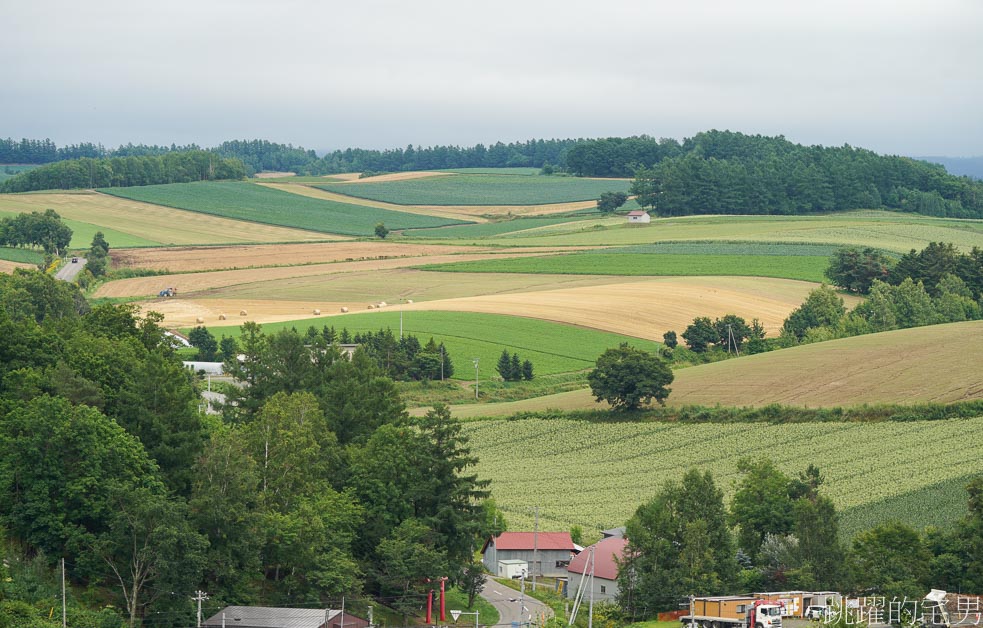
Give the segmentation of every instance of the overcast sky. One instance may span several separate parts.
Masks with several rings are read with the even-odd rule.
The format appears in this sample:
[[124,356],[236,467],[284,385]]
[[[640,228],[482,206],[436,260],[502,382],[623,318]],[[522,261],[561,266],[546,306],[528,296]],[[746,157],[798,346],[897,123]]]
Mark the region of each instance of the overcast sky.
[[226,139],[260,138],[317,149],[507,142],[524,139],[647,135],[680,139],[711,128],[784,136],[804,144],[863,146],[882,153],[964,156],[983,154],[983,3],[979,0],[562,0],[407,1],[331,0],[2,0],[0,7],[0,137],[50,138],[60,145],[80,142],[214,145]]

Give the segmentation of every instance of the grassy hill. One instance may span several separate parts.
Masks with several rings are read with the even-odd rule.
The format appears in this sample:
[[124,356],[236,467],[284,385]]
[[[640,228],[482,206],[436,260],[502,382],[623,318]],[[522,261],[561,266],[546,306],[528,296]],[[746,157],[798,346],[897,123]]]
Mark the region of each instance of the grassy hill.
[[631,181],[613,179],[607,180],[520,175],[482,174],[460,174],[458,175],[411,179],[399,181],[373,182],[369,179],[348,183],[328,184],[316,186],[326,190],[357,197],[408,205],[538,205],[590,200],[596,200],[603,192],[614,191],[627,192]]

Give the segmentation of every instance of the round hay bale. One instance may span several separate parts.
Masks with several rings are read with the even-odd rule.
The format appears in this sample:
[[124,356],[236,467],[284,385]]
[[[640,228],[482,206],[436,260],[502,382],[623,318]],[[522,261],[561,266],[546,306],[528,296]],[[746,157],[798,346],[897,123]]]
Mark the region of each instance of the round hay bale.
[[313,312],[314,315],[320,315],[321,313],[320,309],[314,309]]
[[412,304],[415,302],[411,299],[407,299],[406,302],[408,304]]
[[196,324],[202,324],[204,323],[204,319],[201,317],[196,317]]
[[224,313],[220,313],[219,316],[219,320],[227,320],[227,318],[225,314]]
[[376,306],[373,304],[369,304],[367,309],[375,309]]
[[343,313],[347,313],[349,310],[349,308],[347,307],[341,307],[341,312]]
[[247,312],[244,308],[243,310],[240,310],[240,316],[247,316]]
[[378,304],[379,309],[380,308],[387,307],[388,304],[384,301],[383,301]]

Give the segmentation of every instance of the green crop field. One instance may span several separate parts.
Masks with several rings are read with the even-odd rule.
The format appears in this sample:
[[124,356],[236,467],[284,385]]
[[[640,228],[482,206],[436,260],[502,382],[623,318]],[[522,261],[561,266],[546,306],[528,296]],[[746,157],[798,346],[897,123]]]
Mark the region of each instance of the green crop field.
[[505,221],[476,224],[460,225],[431,229],[418,229],[406,233],[407,236],[416,238],[441,239],[479,238],[499,235],[577,221],[577,218],[564,217],[562,218],[521,218]]
[[483,168],[478,167],[474,168],[463,168],[439,169],[438,172],[446,172],[462,174],[476,174],[499,175],[516,175],[531,176],[540,174],[540,169],[532,167],[514,167],[492,168]]
[[373,183],[369,182],[317,185],[321,189],[357,197],[405,205],[536,205],[562,203],[597,199],[602,192],[615,191],[627,192],[631,182],[622,180],[605,180],[519,175],[465,175],[446,176]]
[[[598,356],[608,348],[627,342],[641,349],[656,351],[660,345],[650,341],[544,321],[503,315],[426,311],[406,311],[403,316],[403,333],[415,335],[425,344],[431,336],[438,342],[444,342],[455,368],[455,377],[466,381],[474,378],[473,358],[479,358],[479,381],[498,377],[495,366],[503,348],[533,362],[535,373],[544,375],[582,370],[593,366]],[[398,336],[400,313],[394,308],[389,311],[346,315],[329,319],[264,324],[263,330],[270,334],[279,329],[294,327],[303,333],[310,324],[319,329],[326,325],[335,327],[338,332],[345,328],[352,332],[390,328]],[[239,336],[239,327],[209,327],[210,331],[217,337],[224,335]]]
[[457,220],[394,211],[357,205],[351,205],[297,195],[245,182],[203,182],[199,183],[158,185],[126,188],[109,188],[99,191],[121,197],[171,207],[242,220],[344,235],[371,236],[377,223],[382,222],[390,229],[426,228],[465,222]]
[[964,251],[983,244],[983,220],[964,220],[936,218],[889,212],[864,211],[822,216],[699,216],[654,219],[649,225],[628,225],[623,217],[604,218],[544,227],[535,232],[529,231],[483,240],[483,244],[539,246],[587,245],[591,246],[644,244],[672,241],[705,241],[807,243],[869,247],[900,253],[923,248],[931,242],[951,242]]
[[[784,473],[795,474],[812,464],[819,466],[826,479],[823,490],[847,516],[843,530],[853,532],[876,519],[894,518],[916,525],[952,526],[952,513],[966,512],[967,495],[960,487],[967,475],[983,473],[983,417],[940,421],[868,423],[738,424],[598,423],[561,419],[493,420],[465,423],[465,430],[480,461],[476,469],[479,476],[491,480],[491,491],[513,530],[532,530],[532,509],[538,505],[540,530],[567,530],[577,524],[594,539],[600,530],[623,525],[639,505],[652,498],[668,479],[679,479],[689,468],[709,469],[729,500],[737,475],[737,461],[746,456],[771,458]],[[869,518],[864,517],[867,506],[874,507]]]
[[44,256],[42,252],[38,250],[0,246],[0,260],[25,263],[38,264],[44,261]]
[[[70,247],[74,249],[89,248],[96,232],[101,231],[111,246],[116,248],[161,246],[161,242],[152,240],[129,233],[119,231],[107,226],[73,219],[66,219],[62,208],[55,209],[62,215],[62,221],[73,231]],[[21,212],[5,210],[3,202],[13,199],[25,198],[18,195],[5,196],[0,201],[0,218],[12,217]],[[42,211],[36,206],[25,206],[23,212]]]
[[455,272],[527,273],[638,276],[681,276],[714,275],[773,277],[819,282],[823,282],[823,273],[829,263],[829,258],[824,256],[801,256],[783,257],[775,255],[698,255],[589,252],[541,257],[475,261],[421,266],[423,270]]

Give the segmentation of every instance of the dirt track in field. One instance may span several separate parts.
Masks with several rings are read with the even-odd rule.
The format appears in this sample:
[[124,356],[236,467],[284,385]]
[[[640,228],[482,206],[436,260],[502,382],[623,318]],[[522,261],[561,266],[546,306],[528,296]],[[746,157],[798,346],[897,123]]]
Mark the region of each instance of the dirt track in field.
[[[449,210],[441,211],[447,208],[428,208],[399,205],[386,202],[360,198],[331,192],[307,185],[288,183],[262,183],[258,185],[307,197],[358,206],[369,207],[414,214],[441,217],[462,220],[461,212]],[[487,219],[471,216],[466,219],[475,222],[487,222]]]
[[170,271],[175,273],[184,272],[301,264],[322,263],[398,257],[413,257],[483,252],[488,248],[436,245],[398,244],[386,242],[357,242],[356,241],[302,244],[219,246],[213,247],[185,247],[150,249],[134,249],[114,250],[112,254],[113,268],[141,268]]

